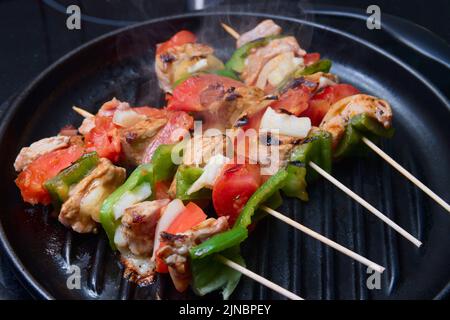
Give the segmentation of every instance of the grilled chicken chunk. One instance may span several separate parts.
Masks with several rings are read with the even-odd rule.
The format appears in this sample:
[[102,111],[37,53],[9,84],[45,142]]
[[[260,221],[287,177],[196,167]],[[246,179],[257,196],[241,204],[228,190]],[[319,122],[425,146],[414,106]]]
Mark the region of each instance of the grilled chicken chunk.
[[114,166],[107,158],[102,158],[96,168],[85,177],[69,191],[69,198],[63,204],[58,218],[61,223],[79,233],[84,233],[95,232],[99,218],[100,209],[103,202],[106,198],[124,182],[126,175],[125,169]]
[[159,80],[160,87],[166,92],[172,92],[172,87],[175,82],[190,74],[201,71],[223,69],[224,67],[222,62],[213,55],[214,49],[204,44],[192,43],[188,43],[183,45],[170,48],[168,51],[156,56],[155,61],[155,71]]
[[251,163],[259,163],[261,167],[261,175],[274,175],[280,168],[285,166],[288,160],[290,153],[293,148],[301,139],[285,135],[275,134],[268,132],[259,132],[258,137],[258,143],[250,143],[249,146],[248,157]]
[[147,201],[141,202],[126,209],[122,218],[121,223],[115,234],[114,242],[121,253],[121,260],[126,269],[124,276],[139,284],[147,284],[151,282],[153,278],[155,265],[152,256],[156,226],[160,217],[161,209],[169,203],[169,199],[161,199],[163,200]]
[[247,57],[245,67],[241,75],[241,77],[247,85],[255,85],[260,73],[265,65],[272,59],[281,54],[290,52],[294,53],[294,57],[303,57],[306,53],[299,45],[296,39],[290,35],[286,37],[271,40],[266,46],[254,48]]
[[320,125],[320,128],[331,133],[332,137],[332,142],[333,148],[336,147],[345,131],[345,127],[353,116],[365,113],[374,118],[387,129],[391,126],[392,116],[392,111],[389,102],[369,95],[361,94],[350,96],[340,100],[333,104],[323,119]]
[[61,135],[42,139],[33,143],[28,147],[22,148],[16,159],[14,163],[14,167],[17,172],[23,171],[29,164],[41,156],[50,152],[60,149],[68,147],[70,143],[70,137]]
[[214,99],[211,99],[212,94],[203,94],[209,97],[208,103],[205,102],[205,110],[199,113],[203,121],[203,129],[205,130],[211,128],[218,129],[222,131],[235,125],[239,120],[252,115],[270,104],[271,100],[265,100],[265,95],[263,90],[255,87],[248,87],[245,86],[237,88],[231,87],[230,89],[225,91],[224,89],[215,87]]
[[282,28],[276,24],[271,19],[267,19],[258,24],[255,28],[240,35],[240,36],[237,40],[236,46],[238,48],[245,44],[258,39],[270,36],[278,35],[282,33]]
[[189,140],[187,144],[183,150],[183,164],[190,166],[194,165],[197,166],[203,167],[210,159],[212,157],[219,154],[222,155],[226,155],[227,150],[232,151],[232,143],[229,137],[222,135],[215,135],[211,136],[203,135],[195,135]]
[[127,128],[123,128],[119,130],[120,139],[122,148],[127,164],[132,165],[138,165],[142,163],[146,148],[157,134],[162,127],[166,124],[168,120],[160,118],[161,119],[148,119],[138,122],[132,126]]
[[165,245],[157,252],[157,256],[161,259],[168,265],[170,275],[176,288],[180,292],[184,292],[187,288],[189,284],[191,276],[188,257],[191,248],[203,242],[214,235],[226,231],[229,227],[227,217],[221,217],[217,219],[210,218],[206,220],[184,233],[175,234],[175,235],[164,232],[161,233],[161,241],[164,241]]

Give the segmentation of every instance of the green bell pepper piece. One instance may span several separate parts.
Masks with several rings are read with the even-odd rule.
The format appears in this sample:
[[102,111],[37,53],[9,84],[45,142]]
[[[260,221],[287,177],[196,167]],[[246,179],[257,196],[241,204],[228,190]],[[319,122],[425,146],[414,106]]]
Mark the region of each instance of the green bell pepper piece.
[[307,171],[305,167],[293,164],[288,164],[286,170],[288,174],[285,185],[283,186],[282,190],[286,196],[291,197],[295,197],[303,201],[308,201],[309,199],[308,194],[306,190],[307,184],[306,179],[306,175]]
[[332,65],[332,61],[327,59],[322,59],[308,66],[301,70],[297,70],[294,74],[294,78],[297,78],[302,76],[309,75],[319,72],[321,72],[328,73],[330,70]]
[[[266,206],[273,209],[277,209],[279,207],[283,204],[283,199],[281,194],[279,190],[277,190],[267,201],[262,204]],[[259,209],[255,212],[255,213],[252,218],[252,223],[255,224],[267,216],[268,214],[265,210]]]
[[199,245],[192,248],[190,252],[191,259],[199,259],[235,246],[238,245],[247,238],[248,234],[247,228],[252,222],[252,217],[259,206],[269,200],[284,184],[288,174],[285,169],[280,169],[276,174],[272,176],[250,197],[240,214],[232,229],[214,236]]
[[[220,262],[216,260],[216,255],[212,255],[212,256],[202,259],[191,260],[190,268],[191,266],[192,280],[191,287],[196,294],[202,296],[218,289],[222,289],[222,295],[224,300],[227,300],[236,287],[242,274],[224,265]],[[246,265],[244,260],[240,253],[239,245],[221,252],[221,255],[245,267]]]
[[153,191],[154,186],[153,179],[153,163],[148,164],[144,164],[137,167],[128,178],[123,185],[122,185],[106,198],[102,205],[100,212],[100,222],[108,237],[111,248],[115,250],[114,238],[115,232],[120,223],[120,219],[116,220],[113,212],[114,206],[120,199],[125,192],[132,191],[143,183],[149,182]]
[[203,172],[203,169],[196,167],[180,166],[177,171],[175,175],[176,183],[176,198],[184,201],[188,200],[201,199],[211,199],[211,190],[207,189],[202,189],[189,195],[187,193],[188,190],[195,181],[200,177]]
[[92,153],[88,153],[79,158],[79,159],[70,166],[62,171],[57,175],[44,183],[44,186],[50,194],[54,202],[58,206],[67,200],[69,196],[69,191],[71,186],[81,181],[92,169],[96,167],[99,161],[98,153],[93,152]]
[[177,166],[173,163],[172,158],[172,152],[176,144],[169,145],[159,145],[152,157],[153,170],[154,178],[153,182],[156,183],[162,181],[170,180],[174,175],[176,171]]
[[224,68],[224,69],[205,71],[205,73],[211,74],[215,74],[220,76],[230,78],[234,80],[240,81],[239,77],[238,76],[232,69]]
[[[306,168],[310,161],[312,161],[326,171],[331,172],[332,165],[331,142],[331,136],[329,132],[319,130],[313,133],[299,145],[294,148],[290,157],[290,162],[303,164]],[[313,170],[307,170],[306,175],[306,181],[309,182],[314,181],[318,177],[318,173]]]
[[360,114],[351,118],[345,129],[345,133],[338,145],[333,156],[336,158],[341,158],[349,156],[361,156],[366,154],[368,150],[366,146],[360,142],[363,135],[370,139],[376,139],[379,137],[391,138],[394,133],[394,128],[386,128],[379,123],[376,119],[366,114]]
[[234,226],[241,226],[247,228],[252,222],[252,217],[255,212],[259,206],[271,198],[274,193],[283,187],[286,181],[288,174],[285,169],[280,169],[277,173],[272,176],[259,188],[255,192],[250,198],[247,202],[236,221]]
[[240,73],[244,70],[246,57],[247,57],[252,49],[260,47],[266,46],[271,40],[283,37],[278,35],[276,36],[270,36],[255,40],[245,44],[236,50],[234,52],[230,59],[226,62],[225,67],[228,69],[234,70],[235,72]]
[[192,260],[203,258],[212,254],[217,253],[240,244],[242,242],[248,237],[248,231],[246,227],[236,226],[231,229],[222,233],[217,234],[212,237],[204,242],[190,249],[190,256]]

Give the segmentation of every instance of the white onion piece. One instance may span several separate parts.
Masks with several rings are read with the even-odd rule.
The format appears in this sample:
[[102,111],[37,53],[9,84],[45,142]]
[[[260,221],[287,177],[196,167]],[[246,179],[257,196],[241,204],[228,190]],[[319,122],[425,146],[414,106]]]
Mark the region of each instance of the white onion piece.
[[124,213],[125,209],[135,204],[145,200],[152,195],[151,187],[150,183],[143,183],[131,191],[128,191],[124,193],[113,207],[114,216],[116,220],[122,217]]
[[290,136],[298,138],[305,138],[308,134],[311,128],[311,120],[307,117],[298,117],[291,115],[279,113],[274,110],[270,107],[268,107],[261,120],[260,129],[268,131],[277,130],[279,134],[284,135]]
[[288,77],[301,66],[303,65],[303,58],[297,58],[292,56],[291,58],[284,61],[268,75],[268,82],[273,86],[277,86],[279,85]]
[[267,62],[262,69],[260,73],[256,82],[256,86],[259,88],[264,89],[267,82],[275,86],[279,83],[289,74],[294,71],[295,67],[293,63],[294,56],[293,52],[285,52],[276,56]]
[[333,81],[326,77],[321,76],[319,80],[319,84],[317,90],[319,90],[325,87],[331,86],[336,84],[337,83]]
[[117,247],[120,248],[126,247],[128,243],[128,241],[124,233],[124,227],[121,225],[116,229],[114,237],[114,242]]
[[156,252],[159,248],[160,244],[160,233],[168,229],[168,228],[176,218],[185,208],[183,202],[179,199],[174,199],[168,204],[163,213],[156,227],[153,251],[153,258]]
[[194,182],[188,190],[187,193],[189,195],[205,187],[212,188],[217,178],[225,164],[232,160],[220,154],[219,154],[210,158],[208,162],[204,168],[204,170],[200,177]]
[[207,59],[200,59],[200,60],[195,63],[195,64],[187,68],[188,73],[194,73],[203,69],[207,67],[208,65]]
[[114,114],[113,119],[113,123],[119,126],[127,128],[128,127],[132,126],[138,122],[146,119],[147,118],[143,115],[139,114],[133,110],[131,109],[128,109],[124,110],[117,110]]
[[278,55],[265,64],[258,77],[256,84],[257,87],[264,89],[267,82],[273,86],[277,86],[296,70],[303,66],[303,58],[299,57],[295,57],[293,52],[286,52]]

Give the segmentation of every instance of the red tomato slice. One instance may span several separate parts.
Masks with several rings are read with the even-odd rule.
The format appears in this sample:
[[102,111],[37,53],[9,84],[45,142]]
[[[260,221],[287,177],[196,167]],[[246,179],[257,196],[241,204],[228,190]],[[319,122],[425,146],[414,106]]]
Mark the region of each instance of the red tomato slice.
[[50,204],[51,198],[49,194],[43,185],[43,183],[57,175],[62,170],[70,166],[75,161],[81,157],[84,151],[83,147],[77,145],[73,145],[68,148],[53,151],[40,157],[35,160],[23,171],[19,175],[15,181],[21,192],[22,197],[24,201],[34,205],[39,203],[46,205]]
[[306,116],[311,119],[312,125],[316,126],[320,125],[323,118],[330,108],[332,104],[348,96],[354,95],[359,93],[359,90],[352,86],[348,84],[339,84],[335,85],[326,87],[321,91],[315,94],[310,100],[308,109],[301,116]]
[[206,220],[207,216],[199,206],[192,202],[191,202],[186,205],[185,210],[177,216],[167,230],[168,233],[174,234],[184,232],[188,230],[197,225],[203,221]]
[[217,179],[213,189],[212,197],[215,210],[218,216],[229,216],[229,221],[232,226],[242,210],[242,209],[253,194],[257,190],[261,184],[261,176],[259,166],[255,164],[226,164],[220,175]]
[[203,74],[199,75],[196,75],[189,78],[177,86],[174,90],[172,96],[168,96],[168,103],[167,110],[176,110],[189,112],[202,111],[208,109],[212,102],[222,98],[225,91],[232,87],[236,88],[243,86],[243,83],[229,78],[213,74]]
[[[178,215],[166,231],[167,233],[174,234],[185,232],[194,227],[205,220],[206,220],[207,216],[200,207],[198,207],[195,203],[191,202],[186,205],[185,210]],[[156,261],[156,271],[160,273],[168,273],[168,268],[161,259],[157,258]],[[160,248],[165,244],[161,243]]]
[[181,140],[186,132],[193,127],[193,118],[185,112],[179,111],[177,112],[170,113],[168,122],[166,124],[159,132],[152,142],[146,149],[144,157],[143,162],[146,163],[150,162],[153,155],[158,146],[162,144],[172,144],[177,142]]
[[112,123],[112,117],[96,116],[95,118],[95,126],[90,132],[85,135],[85,143],[87,152],[91,152],[96,151],[100,157],[104,157],[107,158],[113,162],[118,162],[121,151],[121,144],[118,130],[116,126]]
[[304,56],[303,55],[304,63],[307,67],[308,66],[320,60],[320,53],[315,52],[313,53],[309,53]]
[[284,110],[294,115],[298,116],[308,108],[308,102],[310,98],[310,90],[304,86],[302,85],[289,89],[280,96],[278,100],[274,101],[271,105],[272,108],[276,110]]
[[159,44],[158,43],[156,52],[157,54],[161,54],[173,47],[180,46],[187,43],[192,43],[196,42],[196,37],[192,32],[185,30],[181,30],[173,36],[167,41]]

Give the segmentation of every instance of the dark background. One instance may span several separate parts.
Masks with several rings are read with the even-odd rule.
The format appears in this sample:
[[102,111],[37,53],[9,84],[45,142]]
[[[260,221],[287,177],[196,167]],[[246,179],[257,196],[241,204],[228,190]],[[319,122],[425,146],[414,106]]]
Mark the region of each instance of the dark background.
[[[137,22],[168,15],[178,14],[194,10],[194,1],[172,0],[158,1],[142,0],[0,0],[0,38],[2,42],[0,53],[0,103],[12,98],[29,82],[53,62],[73,49],[92,39],[121,27]],[[381,31],[371,31],[366,28],[364,21],[344,19],[329,19],[305,14],[305,9],[313,9],[325,5],[330,5],[356,9],[364,15],[368,5],[377,4],[381,9],[382,14],[388,14],[406,19],[431,31],[449,43],[450,36],[450,0],[382,1],[373,0],[321,1],[234,1],[204,0],[207,10],[214,10],[218,8],[225,10],[261,11],[296,16],[319,21],[358,35],[380,46],[385,44],[376,37]],[[389,51],[416,69],[429,79],[449,97],[450,90],[448,69],[443,68],[439,63],[425,58],[403,45],[386,43]],[[25,299],[31,297],[17,281],[9,264],[0,251],[0,299]],[[65,8],[72,3],[80,6],[82,14],[81,30],[69,31],[66,27],[66,19]]]

